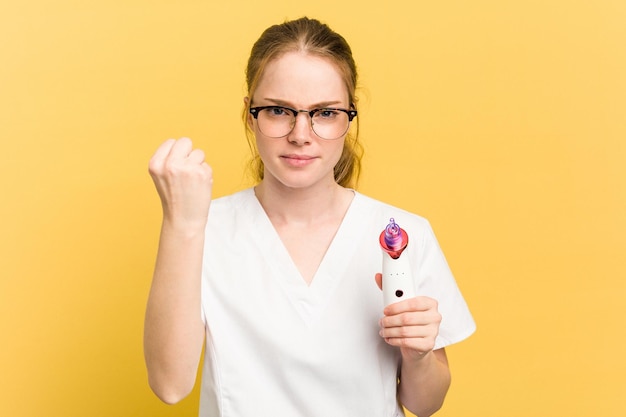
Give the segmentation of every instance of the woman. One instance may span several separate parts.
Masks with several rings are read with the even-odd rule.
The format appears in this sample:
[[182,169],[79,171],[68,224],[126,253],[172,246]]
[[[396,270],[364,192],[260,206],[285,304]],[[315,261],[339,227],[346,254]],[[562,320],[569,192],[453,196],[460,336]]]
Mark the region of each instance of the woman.
[[[320,21],[304,18],[269,27],[254,45],[247,67],[248,96],[244,99],[246,123],[258,177],[255,187],[211,201],[212,173],[201,150],[193,148],[190,139],[168,140],[157,149],[149,167],[163,206],[162,231],[145,323],[145,354],[151,388],[165,402],[174,403],[185,397],[194,386],[197,368],[204,347],[200,416],[403,416],[402,405],[421,417],[430,415],[441,407],[451,379],[444,347],[467,337],[474,331],[474,324],[426,219],[366,197],[352,189],[360,168],[360,146],[357,140],[356,97],[357,71],[347,42]],[[418,296],[385,306],[372,277],[381,287],[381,250],[377,238],[392,216],[413,238],[407,250],[413,265]]]

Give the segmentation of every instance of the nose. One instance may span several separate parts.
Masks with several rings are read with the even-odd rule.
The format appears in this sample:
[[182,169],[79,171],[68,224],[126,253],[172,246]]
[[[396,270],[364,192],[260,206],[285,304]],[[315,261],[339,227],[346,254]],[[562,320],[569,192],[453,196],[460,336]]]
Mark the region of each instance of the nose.
[[290,142],[296,144],[306,144],[311,142],[312,129],[310,117],[307,112],[299,112],[296,116],[294,121],[294,125],[292,130],[288,137]]

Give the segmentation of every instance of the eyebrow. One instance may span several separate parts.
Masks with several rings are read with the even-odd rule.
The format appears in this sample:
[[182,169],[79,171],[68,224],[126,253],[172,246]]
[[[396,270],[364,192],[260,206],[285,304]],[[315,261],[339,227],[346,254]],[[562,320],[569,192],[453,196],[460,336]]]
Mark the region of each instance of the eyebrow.
[[[317,109],[331,107],[338,104],[342,104],[340,100],[333,101],[326,101],[317,103],[310,106],[310,109]],[[296,109],[296,107],[292,104],[286,101],[279,99],[269,98],[265,98],[262,100],[268,101],[278,106],[286,107]]]

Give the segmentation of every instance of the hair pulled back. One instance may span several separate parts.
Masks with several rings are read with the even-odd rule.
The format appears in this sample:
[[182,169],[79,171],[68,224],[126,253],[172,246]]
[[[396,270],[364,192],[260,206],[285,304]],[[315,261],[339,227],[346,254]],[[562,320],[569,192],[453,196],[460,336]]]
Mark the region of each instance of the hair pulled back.
[[[252,47],[246,70],[246,79],[249,99],[243,114],[244,122],[248,117],[248,111],[253,95],[267,65],[274,60],[289,52],[303,52],[323,58],[329,59],[339,69],[346,87],[351,106],[356,110],[357,98],[355,94],[357,83],[357,71],[350,46],[343,37],[318,20],[303,17],[299,19],[285,22],[281,24],[274,25],[266,29]],[[356,129],[351,129],[345,139],[342,154],[334,169],[334,176],[337,183],[345,187],[356,187],[360,171],[363,151],[362,146],[358,140],[358,116],[355,120]],[[255,181],[262,181],[264,174],[264,166],[256,147],[254,136],[247,123],[245,123],[248,142],[253,156],[250,166]]]

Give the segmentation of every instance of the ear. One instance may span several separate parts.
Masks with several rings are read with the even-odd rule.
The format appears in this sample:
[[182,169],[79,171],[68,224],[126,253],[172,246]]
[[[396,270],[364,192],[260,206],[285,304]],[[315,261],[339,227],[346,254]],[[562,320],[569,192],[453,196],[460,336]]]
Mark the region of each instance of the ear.
[[247,110],[250,104],[250,100],[247,96],[243,98],[243,99],[246,111],[246,122],[250,130],[253,131],[253,117]]

